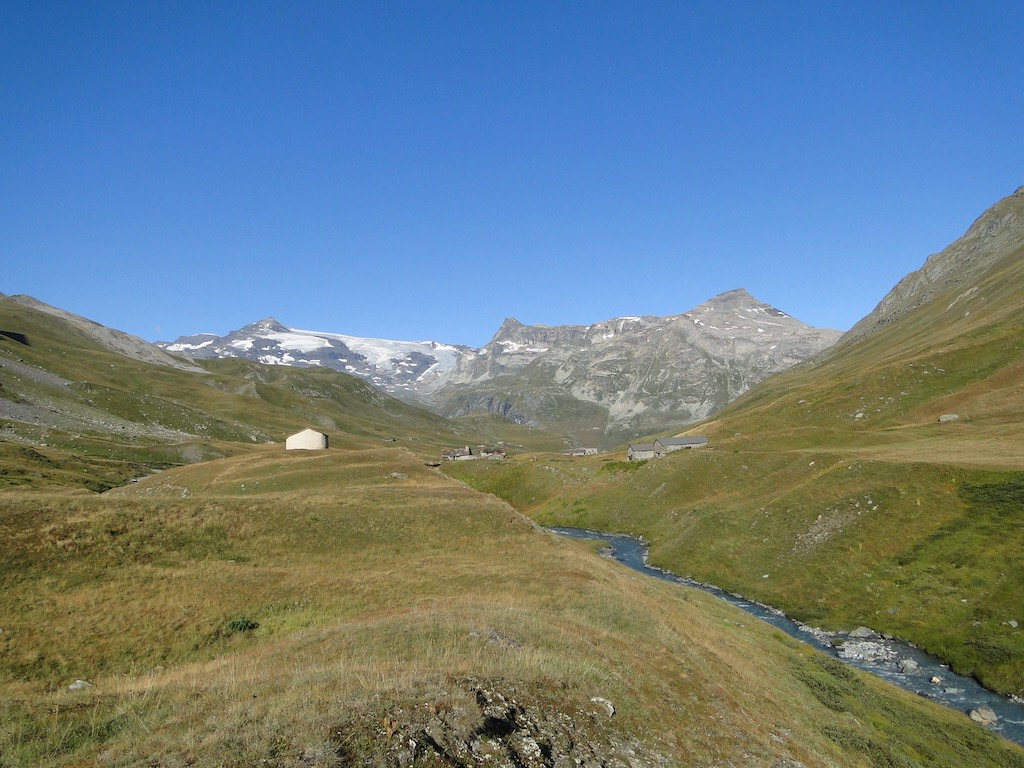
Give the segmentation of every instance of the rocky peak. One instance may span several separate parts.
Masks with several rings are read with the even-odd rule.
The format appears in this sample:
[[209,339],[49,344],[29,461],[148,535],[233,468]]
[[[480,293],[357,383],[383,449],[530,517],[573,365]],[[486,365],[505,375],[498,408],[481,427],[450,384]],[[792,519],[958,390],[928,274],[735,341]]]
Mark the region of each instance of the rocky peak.
[[579,340],[585,336],[590,326],[566,325],[559,326],[537,325],[526,326],[513,318],[506,318],[497,332],[485,348],[505,347],[510,348],[528,347],[540,350],[556,345]]
[[685,313],[666,317],[646,316],[621,317],[584,326],[527,326],[509,318],[486,347],[461,361],[435,395],[434,403],[444,415],[453,416],[484,410],[527,423],[545,425],[559,407],[592,415],[602,410],[610,441],[624,432],[641,433],[702,419],[766,376],[799,362],[827,347],[839,337],[840,331],[813,328],[750,295],[745,289],[724,292]]
[[746,305],[752,303],[761,304],[745,288],[738,288],[723,292],[709,299],[705,304],[723,306]]
[[245,326],[236,333],[245,334],[285,333],[292,331],[291,329],[281,323],[275,318],[271,316]]
[[781,318],[786,318],[790,316],[774,307],[755,298],[746,289],[740,288],[721,293],[703,303],[687,314],[704,313],[713,313],[724,314],[748,311],[763,312]]

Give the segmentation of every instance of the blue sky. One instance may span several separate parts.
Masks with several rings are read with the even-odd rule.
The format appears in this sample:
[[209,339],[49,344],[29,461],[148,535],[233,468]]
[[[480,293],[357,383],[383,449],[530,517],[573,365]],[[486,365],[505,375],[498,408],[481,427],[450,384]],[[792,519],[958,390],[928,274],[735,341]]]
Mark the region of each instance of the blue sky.
[[739,287],[812,325],[846,329],[869,311],[900,278],[958,237],[986,208],[1024,183],[1024,3],[920,3],[458,2],[11,2],[0,4],[0,290],[25,294],[153,341],[201,331],[225,332],[270,315],[293,327],[379,337],[484,345],[507,315],[526,323],[589,323],[623,315],[680,313],[723,291]]

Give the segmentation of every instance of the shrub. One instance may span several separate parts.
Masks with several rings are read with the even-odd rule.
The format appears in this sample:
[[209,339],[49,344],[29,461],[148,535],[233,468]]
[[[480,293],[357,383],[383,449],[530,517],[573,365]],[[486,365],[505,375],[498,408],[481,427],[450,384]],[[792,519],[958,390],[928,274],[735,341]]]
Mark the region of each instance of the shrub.
[[240,617],[231,620],[227,623],[226,628],[227,634],[247,633],[253,631],[259,627],[258,623],[247,617]]

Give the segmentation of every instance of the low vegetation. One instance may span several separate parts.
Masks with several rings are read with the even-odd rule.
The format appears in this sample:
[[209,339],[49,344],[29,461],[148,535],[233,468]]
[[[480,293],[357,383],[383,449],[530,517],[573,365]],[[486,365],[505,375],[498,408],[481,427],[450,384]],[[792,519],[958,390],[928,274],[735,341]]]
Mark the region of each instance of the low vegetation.
[[634,533],[649,539],[654,563],[777,606],[799,619],[837,630],[863,625],[913,641],[997,691],[1024,696],[1024,535],[1021,488],[1024,477],[1024,389],[1024,298],[1019,291],[1024,260],[1019,253],[999,263],[979,284],[938,296],[872,336],[769,379],[693,432],[710,436],[711,448],[683,452],[627,470],[615,459],[537,456],[518,465],[445,468],[476,488],[498,494],[539,522]]
[[[122,765],[456,765],[453,754],[433,747],[492,743],[495,750],[521,750],[526,735],[549,750],[570,749],[557,738],[559,721],[577,724],[596,760],[631,754],[646,765],[739,764],[870,765],[1024,765],[1024,754],[955,714],[846,669],[838,671],[815,652],[713,598],[675,585],[642,579],[595,555],[590,547],[548,535],[498,500],[453,482],[407,451],[398,448],[291,455],[269,448],[167,472],[103,495],[9,490],[0,496],[0,532],[6,544],[0,566],[0,687],[0,766]],[[498,699],[506,702],[504,728],[486,724]]]

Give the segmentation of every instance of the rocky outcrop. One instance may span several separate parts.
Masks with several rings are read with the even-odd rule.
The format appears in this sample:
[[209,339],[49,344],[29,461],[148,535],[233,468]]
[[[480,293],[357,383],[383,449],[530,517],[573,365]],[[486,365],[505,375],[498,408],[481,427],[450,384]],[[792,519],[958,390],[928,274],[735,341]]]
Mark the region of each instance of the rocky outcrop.
[[445,689],[422,697],[419,701],[388,707],[384,712],[358,713],[334,729],[331,740],[341,745],[339,757],[347,764],[399,768],[419,766],[449,766],[456,768],[485,765],[497,768],[554,768],[564,766],[614,766],[621,768],[668,765],[669,760],[635,738],[619,733],[614,726],[614,706],[606,698],[594,697],[576,702],[554,697],[550,686],[545,690],[529,691],[502,680],[482,681],[470,678],[451,682]]

